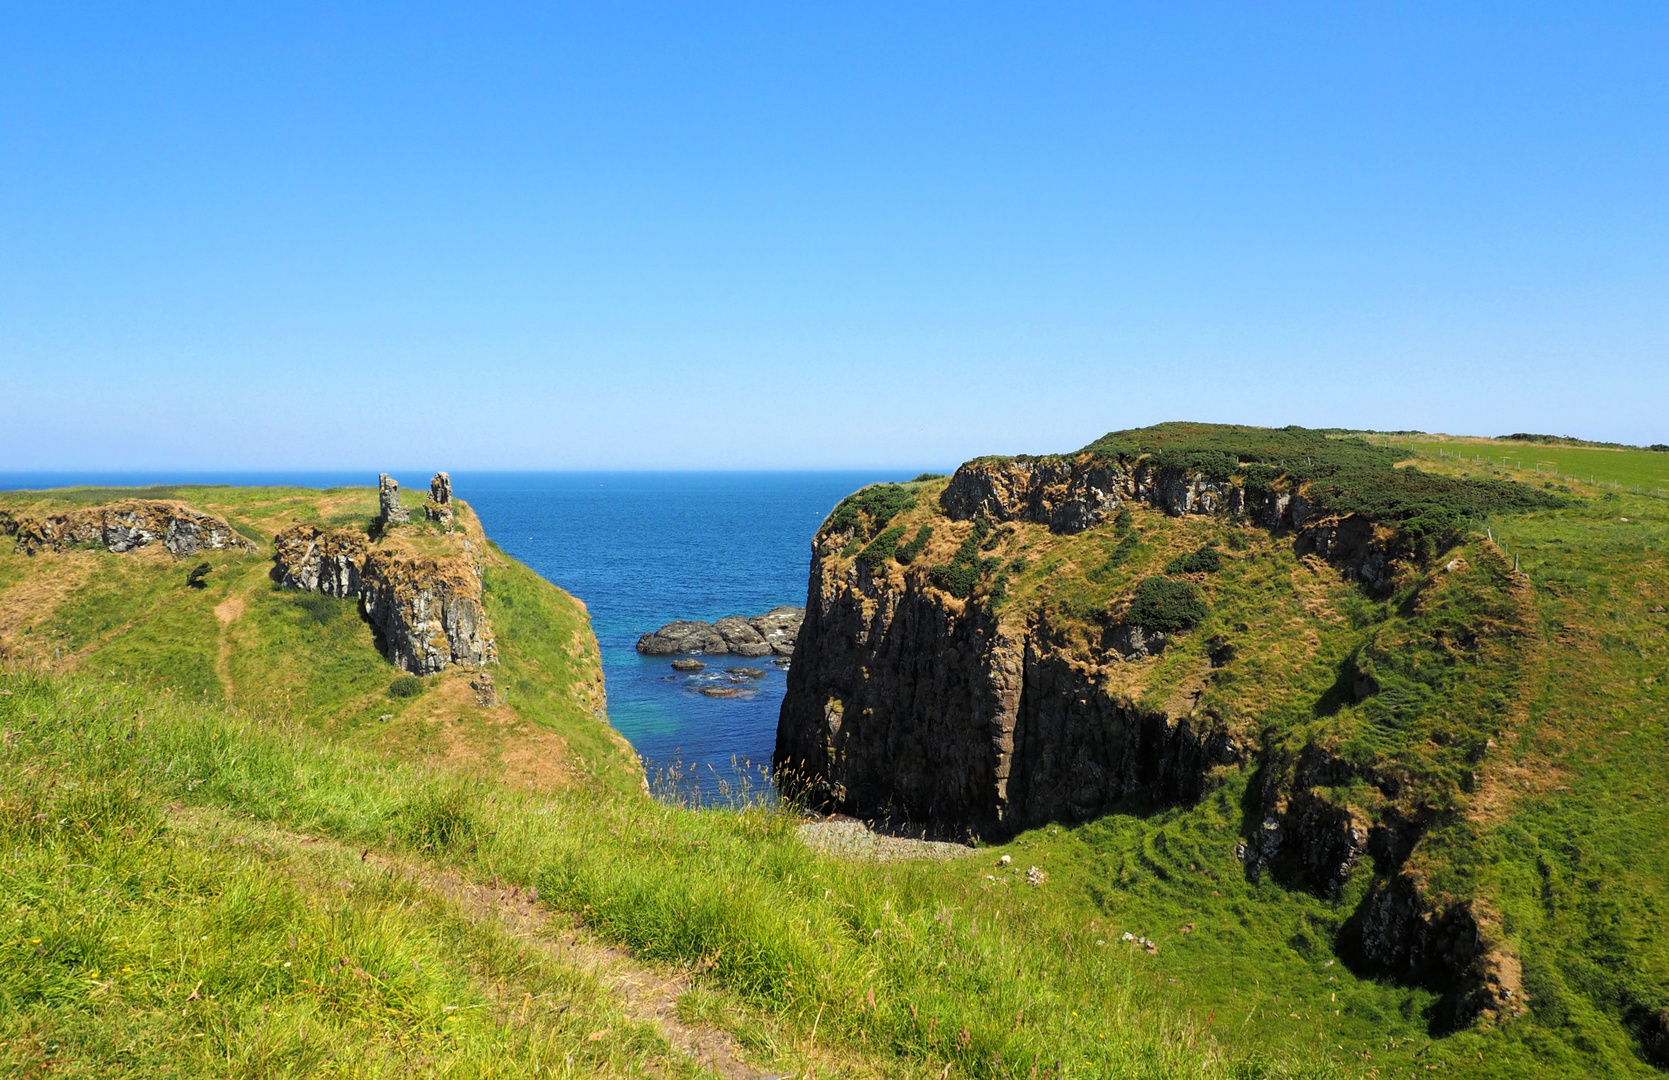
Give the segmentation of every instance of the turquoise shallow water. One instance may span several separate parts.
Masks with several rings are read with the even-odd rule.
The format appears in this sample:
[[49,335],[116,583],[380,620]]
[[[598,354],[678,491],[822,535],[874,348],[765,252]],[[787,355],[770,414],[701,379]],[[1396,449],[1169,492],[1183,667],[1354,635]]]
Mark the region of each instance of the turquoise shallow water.
[[[654,784],[666,784],[685,797],[712,800],[737,787],[744,777],[757,786],[769,761],[786,678],[784,670],[763,660],[708,657],[709,670],[694,678],[671,671],[668,657],[644,658],[634,651],[639,636],[677,618],[713,620],[732,614],[755,615],[781,604],[805,604],[811,538],[830,509],[845,495],[867,483],[913,476],[875,473],[730,473],[588,473],[454,474],[454,491],[474,507],[488,533],[509,553],[587,603],[602,651],[611,722],[637,747]],[[735,665],[763,668],[767,673],[744,698],[713,699],[694,692],[699,679]]]
[[[768,674],[743,698],[713,699],[694,693],[697,682],[671,671],[668,658],[641,658],[633,648],[639,635],[675,619],[759,614],[777,605],[805,603],[811,536],[838,499],[869,482],[908,479],[914,472],[674,473],[453,473],[454,492],[474,506],[488,534],[507,552],[587,603],[601,647],[611,721],[637,748],[653,781],[687,799],[720,800],[746,778],[757,786],[770,757],[785,680],[783,669],[759,660],[707,657],[711,673],[733,665],[763,667]],[[77,484],[130,485],[194,483],[323,487],[375,483],[366,473],[155,473],[0,474],[0,489],[53,487]],[[405,488],[425,488],[431,472],[395,472]]]

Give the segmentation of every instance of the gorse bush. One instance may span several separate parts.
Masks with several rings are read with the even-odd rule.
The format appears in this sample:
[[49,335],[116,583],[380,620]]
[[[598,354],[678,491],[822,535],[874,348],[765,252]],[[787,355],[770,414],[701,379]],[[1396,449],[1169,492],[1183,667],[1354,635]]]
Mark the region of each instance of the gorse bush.
[[990,524],[982,515],[975,519],[973,529],[954,554],[949,564],[932,567],[928,573],[934,584],[958,598],[965,599],[970,596],[982,578],[996,569],[1003,561],[998,557],[980,558],[980,550],[992,532]]
[[857,555],[858,560],[873,568],[893,557],[906,530],[905,526],[894,526],[883,531],[863,549]]
[[391,682],[388,688],[388,693],[391,697],[400,698],[411,698],[419,695],[425,690],[425,684],[422,678],[406,675],[397,678]]
[[1214,542],[1210,543],[1194,551],[1177,556],[1167,563],[1164,571],[1168,574],[1201,573],[1213,573],[1221,570],[1222,558]]
[[924,524],[918,530],[914,538],[900,546],[895,555],[897,561],[902,564],[907,565],[911,564],[929,542],[933,534],[933,527]]
[[854,537],[867,539],[876,535],[897,515],[913,508],[917,502],[915,492],[904,485],[895,483],[874,485],[844,499],[830,515],[824,526],[829,531],[853,531]]
[[1172,423],[1111,433],[1081,450],[1131,466],[1142,463],[1151,469],[1201,475],[1220,481],[1238,478],[1248,493],[1302,492],[1322,512],[1341,515],[1360,514],[1410,532],[1411,553],[1441,547],[1441,539],[1463,523],[1488,515],[1564,507],[1568,501],[1510,481],[1437,475],[1412,468],[1393,468],[1401,455],[1394,449],[1372,445],[1360,438],[1332,438],[1322,431],[1300,428],[1267,429],[1237,426]]
[[1181,632],[1195,627],[1209,615],[1209,608],[1199,588],[1191,583],[1155,576],[1145,578],[1139,583],[1126,617],[1128,623],[1148,629],[1168,633]]

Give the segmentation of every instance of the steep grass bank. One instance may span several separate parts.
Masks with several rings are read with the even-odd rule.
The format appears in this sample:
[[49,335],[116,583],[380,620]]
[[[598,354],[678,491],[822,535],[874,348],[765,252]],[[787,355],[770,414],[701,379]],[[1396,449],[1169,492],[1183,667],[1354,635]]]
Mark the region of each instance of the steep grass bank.
[[[9,1046],[74,1046],[101,1063],[119,1050],[93,1033],[101,1016],[130,1016],[136,1038],[184,1073],[200,1033],[207,1060],[252,1053],[261,1016],[297,1049],[326,1001],[297,995],[295,963],[313,984],[330,985],[334,934],[388,941],[343,940],[342,955],[368,954],[389,976],[316,1021],[320,1040],[370,1039],[362,1061],[418,1061],[427,1046],[489,1071],[463,1038],[445,1041],[444,1005],[473,1005],[457,975],[418,977],[426,958],[444,950],[433,928],[396,949],[403,927],[376,923],[392,893],[356,914],[338,909],[330,889],[273,894],[279,918],[251,899],[273,891],[250,852],[199,853],[164,812],[171,802],[457,867],[466,876],[519,883],[645,958],[699,969],[702,991],[688,1004],[730,1025],[757,1053],[790,1059],[821,1044],[859,1059],[848,1070],[991,1076],[1066,1075],[1332,1075],[1337,1069],[1291,1043],[1259,1050],[1184,1014],[1143,956],[1098,941],[1072,896],[996,876],[980,856],[943,865],[855,864],[816,857],[798,841],[793,818],[770,810],[692,813],[637,797],[524,793],[375,760],[298,728],[105,682],[17,673],[0,679],[6,871],[0,878],[16,913],[6,959],[7,1017]],[[189,981],[220,1018],[205,1029],[166,1009]],[[152,886],[182,871],[187,889],[171,901]],[[496,1032],[480,1007],[469,1031]],[[148,919],[143,949],[122,945]],[[555,1028],[529,1039],[564,1046]]]

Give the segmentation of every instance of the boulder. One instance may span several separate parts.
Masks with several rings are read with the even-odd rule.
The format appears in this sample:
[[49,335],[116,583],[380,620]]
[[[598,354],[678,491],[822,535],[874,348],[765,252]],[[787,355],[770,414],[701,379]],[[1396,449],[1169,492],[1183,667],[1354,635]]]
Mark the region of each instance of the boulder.
[[766,673],[763,669],[748,667],[729,667],[724,672],[734,680],[756,680],[764,678]]
[[637,651],[645,655],[672,655],[682,653],[701,653],[717,655],[723,655],[729,650],[725,640],[713,624],[695,620],[683,620],[668,623],[652,633],[642,635],[636,645]]
[[707,666],[702,662],[689,657],[672,661],[671,666],[674,670],[682,672],[697,672],[703,670]]

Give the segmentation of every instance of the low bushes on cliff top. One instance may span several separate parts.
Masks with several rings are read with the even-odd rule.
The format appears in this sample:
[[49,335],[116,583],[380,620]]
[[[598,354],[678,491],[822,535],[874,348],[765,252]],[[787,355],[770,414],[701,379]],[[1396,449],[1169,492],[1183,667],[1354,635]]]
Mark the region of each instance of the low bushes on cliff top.
[[1296,427],[1272,429],[1230,425],[1167,423],[1146,428],[1112,432],[1079,451],[1131,464],[1145,457],[1153,467],[1223,479],[1240,476],[1248,490],[1304,490],[1309,499],[1324,510],[1339,514],[1357,513],[1388,523],[1419,522],[1416,533],[1430,535],[1461,521],[1491,515],[1561,507],[1569,503],[1557,495],[1508,481],[1454,477],[1392,466],[1405,455],[1391,448],[1373,445],[1360,438],[1334,438],[1321,431]]
[[1209,613],[1209,608],[1199,588],[1191,583],[1154,576],[1143,579],[1138,586],[1126,617],[1128,623],[1148,629],[1168,633],[1181,632],[1192,628],[1204,620]]
[[837,532],[851,530],[855,536],[866,539],[878,535],[894,517],[915,507],[917,498],[914,490],[904,484],[875,484],[842,500],[831,513],[823,526],[825,530]]

